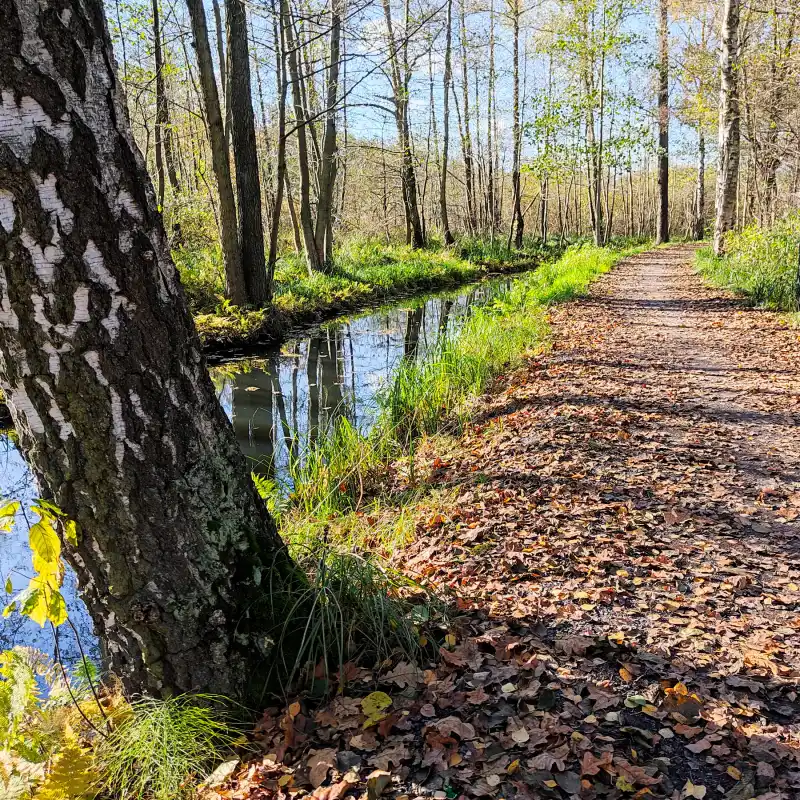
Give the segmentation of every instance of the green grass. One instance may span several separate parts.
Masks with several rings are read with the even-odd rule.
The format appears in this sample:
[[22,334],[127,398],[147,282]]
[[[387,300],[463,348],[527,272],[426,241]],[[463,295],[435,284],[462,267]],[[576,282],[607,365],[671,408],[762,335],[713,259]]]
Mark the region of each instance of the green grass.
[[144,798],[163,800],[192,796],[195,781],[204,778],[240,736],[219,709],[221,698],[183,695],[163,700],[143,698],[122,706],[114,719],[111,733],[97,744],[94,753],[103,790],[111,796],[125,800]]
[[468,238],[447,249],[435,244],[423,249],[415,249],[405,245],[387,245],[379,242],[354,240],[341,245],[335,252],[333,265],[329,272],[309,274],[303,256],[290,253],[280,259],[276,268],[273,305],[268,309],[238,309],[223,300],[224,285],[218,246],[182,247],[173,254],[201,337],[207,341],[230,342],[246,340],[260,333],[281,333],[289,326],[319,314],[328,314],[373,304],[402,296],[455,286],[479,279],[491,269],[511,269],[553,253],[557,248],[556,243],[543,247],[531,238],[521,251],[509,251],[501,238],[493,241]]
[[730,233],[726,239],[726,254],[720,258],[715,256],[710,248],[699,249],[696,258],[696,266],[701,275],[714,285],[729,289],[746,297],[755,305],[782,311],[796,311],[800,309],[800,299],[797,288],[798,254],[800,250],[800,214],[792,214],[771,228],[747,227],[741,233]]
[[[500,290],[491,302],[474,310],[458,333],[443,337],[423,361],[402,363],[389,386],[379,395],[379,418],[367,435],[355,430],[345,418],[338,419],[329,431],[320,431],[315,441],[306,447],[290,467],[292,491],[288,501],[295,518],[326,520],[361,509],[373,502],[389,479],[394,479],[401,468],[405,471],[402,482],[414,486],[414,458],[420,437],[444,431],[457,432],[469,418],[475,398],[484,393],[492,379],[505,370],[518,366],[526,355],[546,345],[549,330],[546,319],[547,306],[584,294],[592,280],[625,256],[642,250],[645,246],[624,244],[620,247],[596,248],[590,245],[571,246],[563,256],[516,280],[509,288]],[[292,540],[291,525],[284,525],[284,536]]]

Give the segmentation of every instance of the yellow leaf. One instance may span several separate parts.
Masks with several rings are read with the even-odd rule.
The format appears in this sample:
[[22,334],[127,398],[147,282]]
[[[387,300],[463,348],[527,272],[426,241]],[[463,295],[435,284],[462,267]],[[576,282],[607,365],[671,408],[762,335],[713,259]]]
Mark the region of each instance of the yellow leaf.
[[377,723],[386,716],[384,711],[392,705],[392,700],[390,696],[385,693],[380,691],[376,691],[366,696],[361,702],[362,711],[366,718],[363,727],[366,728]]
[[72,520],[67,520],[64,524],[64,536],[68,543],[76,547],[78,543],[77,532],[77,524]]
[[631,792],[631,793],[636,791],[635,787],[626,780],[623,776],[618,776],[616,783],[616,788],[617,788],[624,792]]
[[31,548],[35,555],[44,562],[53,563],[58,563],[60,555],[61,544],[57,534],[50,523],[42,520],[31,526],[29,533],[29,543]]
[[742,774],[740,770],[735,767],[731,765],[732,766],[728,766],[726,771],[728,775],[736,780],[740,779]]
[[682,791],[681,798],[694,798],[697,800],[701,800],[706,796],[707,788],[703,785],[694,785],[691,780],[688,780]]
[[58,755],[54,759],[53,765],[40,789],[35,795],[35,800],[79,800],[86,797],[95,796],[97,792],[93,788],[96,772],[91,755],[86,750],[82,749],[76,741],[69,741]]

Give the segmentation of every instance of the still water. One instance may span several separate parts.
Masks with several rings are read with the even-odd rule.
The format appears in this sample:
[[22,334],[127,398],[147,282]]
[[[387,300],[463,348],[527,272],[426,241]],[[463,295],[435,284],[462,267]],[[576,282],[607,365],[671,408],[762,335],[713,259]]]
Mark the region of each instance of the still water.
[[[239,444],[251,463],[252,471],[285,482],[291,456],[302,453],[310,438],[325,430],[338,416],[344,416],[364,432],[375,420],[377,392],[388,382],[402,359],[424,359],[443,332],[456,331],[472,307],[484,304],[509,282],[507,278],[463,288],[460,292],[420,298],[349,319],[340,319],[282,345],[240,359],[221,361],[211,367],[211,374],[220,402],[233,424]],[[58,633],[62,657],[69,662],[79,658],[76,631],[86,651],[96,658],[97,650],[90,620],[77,591],[73,575],[68,571],[63,588],[74,630],[65,624]],[[37,494],[35,484],[11,436],[0,436],[0,498],[20,500],[24,510]],[[21,513],[12,534],[0,534],[0,579],[11,578],[14,594],[26,585],[30,575],[30,553],[27,543],[27,521]],[[0,620],[0,649],[23,643],[55,655],[53,632],[13,613],[9,618]],[[0,585],[0,602],[4,606],[11,597]]]

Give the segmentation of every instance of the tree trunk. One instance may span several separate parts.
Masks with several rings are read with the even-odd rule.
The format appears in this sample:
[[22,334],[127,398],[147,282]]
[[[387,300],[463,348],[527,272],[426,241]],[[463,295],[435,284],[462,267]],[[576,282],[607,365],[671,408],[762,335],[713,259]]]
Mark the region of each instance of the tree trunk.
[[659,0],[659,23],[658,27],[659,49],[658,78],[659,83],[658,94],[658,129],[659,161],[658,168],[659,210],[656,239],[657,244],[669,242],[669,228],[669,71],[668,0]]
[[417,197],[417,188],[408,115],[408,106],[407,81],[401,74],[397,44],[394,34],[390,4],[390,0],[382,0],[387,31],[393,100],[398,138],[402,158],[401,171],[402,193],[406,218],[408,242],[416,248],[425,247],[425,238],[422,228]]
[[467,38],[465,0],[460,1],[460,38],[462,75],[463,131],[463,147],[464,173],[467,207],[467,228],[470,233],[475,233],[477,227],[474,178],[472,140],[470,126],[470,115],[467,46]]
[[452,0],[448,0],[446,10],[444,71],[443,80],[443,140],[439,200],[443,237],[445,245],[450,245],[454,243],[454,238],[450,229],[447,198],[447,186],[449,163],[449,94],[452,77],[451,55],[452,51]]
[[694,236],[695,240],[700,241],[703,239],[705,232],[705,136],[701,126],[699,126],[698,157],[698,169],[696,191],[696,204],[695,213]]
[[224,35],[219,0],[212,0],[212,3],[215,25],[217,52],[219,66],[221,93],[227,105],[226,70],[227,72],[227,60],[225,56],[224,41]]
[[725,0],[722,20],[720,65],[721,72],[718,149],[718,162],[716,196],[716,215],[714,237],[714,253],[720,257],[724,252],[724,238],[727,232],[733,228],[736,203],[740,152],[740,116],[737,65],[739,45],[739,26],[740,0]]
[[248,467],[213,390],[168,245],[144,162],[134,143],[117,80],[101,0],[73,0],[68,16],[37,0],[11,0],[3,6],[3,46],[0,50],[1,114],[17,121],[0,129],[0,385],[8,398],[23,450],[43,490],[78,526],[78,544],[64,544],[111,669],[129,692],[167,693],[203,691],[243,697],[264,663],[276,659],[267,642],[279,635],[285,611],[276,590],[292,595],[301,579],[251,481]]
[[303,101],[298,55],[298,44],[294,34],[294,25],[288,0],[281,0],[281,13],[284,35],[284,40],[287,51],[289,74],[292,87],[293,104],[298,145],[298,162],[300,177],[300,199],[299,226],[303,239],[309,272],[321,271],[324,265],[320,260],[316,245],[311,207],[311,178],[308,154],[307,123],[305,108]]
[[227,53],[229,64],[227,83],[227,97],[231,115],[231,129],[236,178],[239,241],[248,302],[256,306],[265,305],[270,295],[266,271],[259,171],[251,88],[250,64],[246,12],[243,0],[226,0]]
[[282,26],[278,23],[280,16],[276,9],[277,1],[273,0],[272,6],[273,22],[273,35],[276,57],[276,76],[278,108],[278,120],[276,166],[276,183],[275,198],[270,228],[269,245],[267,265],[267,283],[271,295],[274,282],[274,276],[278,253],[278,243],[286,174],[287,170],[286,155],[286,102],[287,88],[285,43]]
[[520,178],[521,138],[520,107],[519,50],[519,35],[520,11],[519,4],[522,0],[510,0],[511,5],[513,28],[513,145],[512,184],[513,199],[512,218],[513,240],[516,248],[520,249],[523,243],[524,221],[521,208],[521,182]]
[[178,193],[179,187],[173,151],[172,134],[169,119],[169,111],[167,103],[160,22],[160,12],[158,0],[152,0],[155,80],[156,96],[155,147],[158,207],[163,211],[165,191],[165,162],[170,183],[173,193]]
[[487,200],[490,234],[493,238],[498,222],[496,174],[496,161],[494,128],[496,124],[495,62],[495,33],[494,0],[490,0],[490,20],[487,111],[487,149],[488,153],[487,164]]
[[331,265],[333,252],[332,231],[333,197],[336,182],[337,152],[337,139],[336,118],[339,89],[341,23],[341,0],[331,0],[330,45],[325,116],[326,120],[323,140],[315,231],[315,244],[320,262],[327,267]]
[[230,171],[230,165],[209,41],[203,0],[187,0],[204,104],[212,159],[212,166],[217,183],[220,207],[221,240],[226,280],[226,296],[234,305],[243,305],[248,301],[238,237],[236,209]]

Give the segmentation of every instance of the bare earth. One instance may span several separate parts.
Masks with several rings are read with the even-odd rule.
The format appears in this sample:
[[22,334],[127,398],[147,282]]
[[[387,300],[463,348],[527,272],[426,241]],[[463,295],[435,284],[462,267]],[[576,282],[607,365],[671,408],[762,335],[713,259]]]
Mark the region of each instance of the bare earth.
[[[462,611],[439,666],[420,673],[403,664],[380,686],[393,698],[392,716],[377,729],[360,730],[364,719],[356,699],[341,699],[321,711],[304,710],[290,722],[302,740],[286,748],[286,717],[265,718],[264,746],[291,761],[296,785],[302,786],[320,749],[329,748],[332,767],[316,796],[334,800],[346,789],[359,796],[364,784],[341,785],[351,761],[363,779],[374,768],[391,773],[387,794],[514,798],[712,798],[786,800],[800,798],[800,485],[800,333],[775,314],[749,309],[721,291],[707,288],[692,270],[693,249],[681,246],[634,256],[596,284],[590,297],[553,311],[553,349],[500,381],[481,408],[481,416],[454,450],[430,455],[437,481],[459,492],[451,512],[429,522],[400,560],[403,568],[455,593]],[[286,768],[260,773],[266,788]]]

